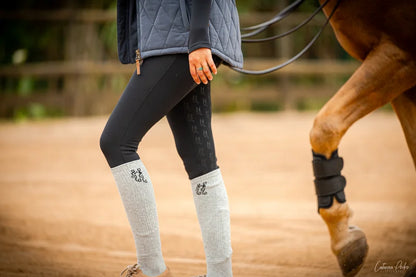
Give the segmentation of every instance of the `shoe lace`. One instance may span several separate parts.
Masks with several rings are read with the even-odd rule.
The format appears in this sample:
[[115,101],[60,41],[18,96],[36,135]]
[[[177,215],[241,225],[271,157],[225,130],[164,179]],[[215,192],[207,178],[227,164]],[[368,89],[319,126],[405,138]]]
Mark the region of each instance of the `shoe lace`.
[[125,274],[124,277],[131,277],[138,272],[139,268],[140,269],[138,264],[132,264],[134,265],[129,265],[120,273],[120,277],[123,277],[123,274]]

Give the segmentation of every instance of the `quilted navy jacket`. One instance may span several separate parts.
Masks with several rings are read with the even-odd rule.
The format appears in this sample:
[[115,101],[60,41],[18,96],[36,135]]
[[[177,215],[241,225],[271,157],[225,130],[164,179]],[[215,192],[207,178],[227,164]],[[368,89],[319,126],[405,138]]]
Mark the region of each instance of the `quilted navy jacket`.
[[[139,48],[142,59],[152,56],[169,54],[188,53],[188,41],[189,37],[192,0],[117,0],[117,19],[118,53],[119,58],[122,63],[135,63],[136,51]],[[208,30],[212,53],[220,57],[225,63],[234,67],[242,68],[243,62],[243,56],[241,50],[241,39],[238,14],[234,0],[212,0],[210,15],[209,26]]]

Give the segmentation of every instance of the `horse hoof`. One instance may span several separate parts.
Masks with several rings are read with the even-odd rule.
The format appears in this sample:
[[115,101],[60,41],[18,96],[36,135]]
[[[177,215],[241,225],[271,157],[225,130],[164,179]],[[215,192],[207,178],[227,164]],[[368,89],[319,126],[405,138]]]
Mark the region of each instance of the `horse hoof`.
[[344,276],[349,277],[355,276],[359,272],[363,265],[368,252],[368,246],[367,241],[365,235],[359,228],[355,227],[350,227],[350,233],[354,232],[355,239],[344,246],[340,250],[337,255],[338,262]]

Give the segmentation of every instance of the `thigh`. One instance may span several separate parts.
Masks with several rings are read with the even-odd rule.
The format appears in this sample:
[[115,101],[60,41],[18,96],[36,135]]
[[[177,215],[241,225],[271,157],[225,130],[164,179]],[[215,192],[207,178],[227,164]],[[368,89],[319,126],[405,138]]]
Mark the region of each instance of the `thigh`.
[[210,82],[206,85],[201,84],[195,88],[176,105],[167,115],[168,120],[174,137],[177,150],[184,163],[185,167],[190,179],[200,176],[217,168],[215,150],[211,126],[211,110],[210,87]]
[[196,86],[189,72],[188,58],[187,55],[168,55],[149,58],[143,63],[141,76],[134,73],[129,82],[112,113],[103,132],[103,136],[108,138],[112,144],[119,147],[112,156],[109,162],[112,167],[134,160],[138,158],[136,151],[138,145],[142,138],[152,126],[171,110],[184,96]]

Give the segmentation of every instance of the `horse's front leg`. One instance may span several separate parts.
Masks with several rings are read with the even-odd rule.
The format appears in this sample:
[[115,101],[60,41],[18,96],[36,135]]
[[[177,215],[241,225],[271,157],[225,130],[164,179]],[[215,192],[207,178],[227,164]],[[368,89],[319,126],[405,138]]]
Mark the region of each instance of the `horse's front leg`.
[[315,177],[315,186],[318,199],[318,211],[327,225],[331,238],[331,245],[332,251],[336,255],[344,276],[353,276],[362,268],[368,249],[364,233],[356,227],[350,227],[348,222],[351,212],[346,200],[344,189],[347,180],[342,176],[343,159],[338,156],[337,150],[341,139],[350,126],[357,120],[394,99],[403,92],[414,86],[416,82],[414,78],[416,71],[415,64],[408,59],[407,55],[395,46],[387,42],[372,50],[362,64],[343,87],[332,97],[320,111],[316,117],[310,135],[310,140],[313,152],[313,165]]
[[414,162],[415,167],[416,169],[416,87],[413,88],[400,95],[392,101],[392,105],[401,123],[406,139],[408,146]]

